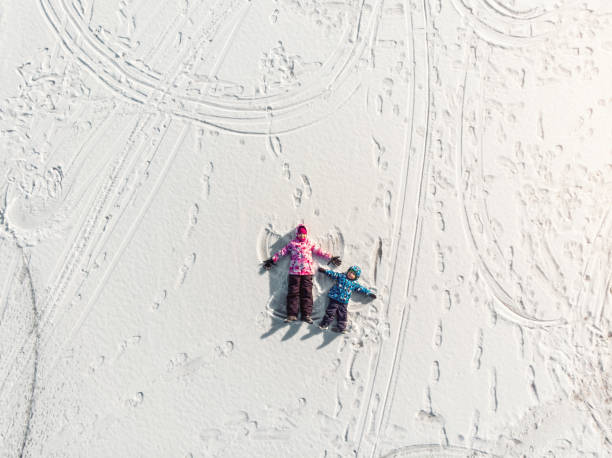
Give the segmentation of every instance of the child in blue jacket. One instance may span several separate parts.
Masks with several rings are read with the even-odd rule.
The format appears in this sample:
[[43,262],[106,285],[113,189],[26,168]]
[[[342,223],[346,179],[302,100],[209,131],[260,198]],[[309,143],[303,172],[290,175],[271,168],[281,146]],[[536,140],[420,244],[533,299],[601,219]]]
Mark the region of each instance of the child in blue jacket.
[[330,290],[328,294],[329,302],[325,315],[318,326],[322,329],[326,329],[337,314],[337,326],[332,330],[336,332],[346,333],[347,319],[347,306],[353,290],[373,298],[377,296],[370,290],[362,286],[356,281],[359,277],[362,269],[358,266],[351,266],[345,274],[336,272],[319,267],[319,271],[324,273],[332,278],[337,279],[337,283]]

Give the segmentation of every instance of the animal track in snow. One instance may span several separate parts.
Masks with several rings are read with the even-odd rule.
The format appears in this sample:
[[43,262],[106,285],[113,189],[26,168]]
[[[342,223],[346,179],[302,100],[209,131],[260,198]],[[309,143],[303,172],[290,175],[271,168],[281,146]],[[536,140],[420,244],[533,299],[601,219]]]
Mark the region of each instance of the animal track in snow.
[[479,370],[481,366],[481,359],[483,352],[483,330],[479,329],[476,339],[475,346],[474,354],[472,362],[473,367],[477,370]]
[[205,168],[202,175],[201,179],[202,185],[202,193],[201,191],[202,198],[208,198],[211,193],[211,180],[214,170],[214,162],[209,162]]
[[440,368],[439,361],[435,360],[432,364],[432,379],[434,382],[438,382],[440,379]]
[[178,354],[168,362],[168,370],[171,370],[177,367],[182,366],[186,364],[189,358],[188,354],[183,352]]
[[384,202],[385,212],[385,216],[388,218],[392,217],[391,216],[391,209],[392,197],[392,193],[389,189],[385,193]]
[[434,333],[434,338],[433,342],[434,344],[434,348],[439,348],[442,344],[443,339],[442,330],[443,330],[441,321],[439,321]]
[[451,297],[451,293],[449,290],[445,290],[441,292],[442,296],[442,303],[443,307],[447,310],[450,310],[452,306],[453,302]]
[[293,196],[295,208],[301,206],[302,200],[303,191],[301,189],[297,188],[294,192]]
[[219,358],[226,358],[233,352],[234,348],[234,343],[231,341],[227,341],[215,347],[215,355]]
[[295,190],[293,195],[294,201],[295,206],[297,207],[301,206],[303,199],[309,199],[312,195],[312,189],[309,178],[305,175],[302,174],[300,178],[301,182]]
[[157,296],[153,303],[153,304],[152,308],[155,310],[159,309],[162,303],[166,300],[168,295],[167,290],[163,289]]
[[498,383],[497,376],[497,371],[495,367],[492,367],[490,374],[490,385],[489,383],[490,391],[490,406],[491,410],[495,412],[498,410],[498,406],[499,402],[498,403],[497,381]]
[[185,238],[189,237],[195,228],[198,223],[198,217],[200,210],[198,203],[194,203],[191,207],[189,211],[189,219],[186,231],[185,232]]
[[303,187],[306,198],[310,198],[312,195],[312,187],[311,187],[309,178],[305,175],[301,175],[301,179],[303,184]]
[[184,284],[188,274],[193,267],[196,261],[197,256],[195,252],[188,255],[183,264],[179,269],[176,284],[176,288]]
[[373,149],[374,161],[377,168],[385,172],[388,168],[389,163],[385,158],[385,147],[376,138],[372,137],[373,145]]
[[115,357],[114,356],[114,361],[116,361],[131,347],[139,344],[141,340],[141,335],[135,335],[120,341],[119,348]]
[[139,406],[143,403],[144,399],[144,393],[142,392],[138,392],[131,398],[126,401],[126,405],[132,408],[135,408]]

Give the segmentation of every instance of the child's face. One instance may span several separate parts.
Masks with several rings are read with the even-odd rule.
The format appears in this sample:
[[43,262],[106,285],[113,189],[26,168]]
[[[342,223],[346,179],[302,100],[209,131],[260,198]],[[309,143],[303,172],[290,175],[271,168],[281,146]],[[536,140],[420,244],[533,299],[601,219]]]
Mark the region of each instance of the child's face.
[[347,278],[350,280],[355,280],[356,276],[354,271],[353,270],[349,270],[347,274]]
[[307,235],[308,234],[302,233],[298,233],[297,236],[298,239],[302,241],[306,239]]

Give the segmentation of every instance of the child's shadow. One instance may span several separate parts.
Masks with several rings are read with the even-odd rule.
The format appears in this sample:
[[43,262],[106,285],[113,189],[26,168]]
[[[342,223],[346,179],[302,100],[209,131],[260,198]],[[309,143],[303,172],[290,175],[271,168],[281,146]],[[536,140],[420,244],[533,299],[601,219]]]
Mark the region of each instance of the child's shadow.
[[[268,338],[283,329],[287,331],[280,341],[285,341],[295,336],[302,326],[308,326],[309,333],[300,339],[304,340],[320,334],[324,334],[324,342],[317,348],[324,348],[340,334],[320,331],[317,324],[323,316],[328,302],[325,291],[321,291],[316,280],[316,269],[313,279],[313,295],[314,299],[312,317],[315,322],[311,325],[301,321],[290,323],[285,323],[288,280],[289,255],[279,258],[276,264],[268,271],[260,265],[260,275],[268,275],[269,281],[270,299],[267,305],[268,312],[272,319],[271,328],[261,335],[261,339]],[[269,231],[266,235],[267,243],[266,249],[270,257],[281,249],[292,240],[294,231],[288,232],[269,245],[269,240],[274,236]]]
[[322,334],[323,338],[323,342],[316,349],[321,349],[327,346],[331,343],[342,334],[327,330],[327,331],[319,329],[318,325],[314,324],[308,329],[308,333],[301,337],[301,340],[306,340],[318,335]]

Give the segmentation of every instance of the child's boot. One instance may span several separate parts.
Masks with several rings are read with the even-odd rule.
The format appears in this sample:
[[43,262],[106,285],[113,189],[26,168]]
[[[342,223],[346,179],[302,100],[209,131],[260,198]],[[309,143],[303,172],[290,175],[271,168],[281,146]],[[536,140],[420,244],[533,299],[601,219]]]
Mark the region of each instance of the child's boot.
[[327,330],[329,326],[329,323],[324,320],[322,320],[319,324],[319,328],[323,330]]
[[348,333],[348,330],[345,328],[334,327],[332,330],[335,332],[344,334]]
[[292,315],[290,315],[285,318],[284,322],[292,322],[297,320],[297,317]]
[[313,324],[313,321],[310,315],[305,315],[307,316],[302,316],[302,321],[307,322],[309,324]]

